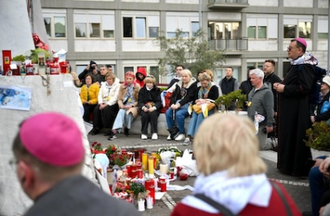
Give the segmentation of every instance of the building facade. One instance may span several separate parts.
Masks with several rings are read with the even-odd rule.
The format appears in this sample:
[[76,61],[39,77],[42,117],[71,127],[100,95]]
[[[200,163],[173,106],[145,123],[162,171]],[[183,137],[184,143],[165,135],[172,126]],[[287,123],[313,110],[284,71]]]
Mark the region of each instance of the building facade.
[[307,51],[311,52],[319,61],[320,66],[326,68],[327,64],[328,22],[328,0],[196,0],[74,0],[41,0],[42,11],[49,42],[52,50],[64,49],[68,51],[67,58],[70,62],[73,71],[81,72],[92,59],[99,64],[111,65],[118,77],[122,80],[125,71],[131,70],[135,71],[139,67],[146,67],[148,74],[155,74],[160,83],[166,83],[171,79],[171,75],[159,75],[156,58],[161,58],[163,54],[154,39],[162,32],[168,37],[172,37],[177,29],[183,30],[188,38],[199,28],[199,17],[201,17],[200,23],[203,30],[207,34],[207,38],[212,49],[224,49],[226,56],[226,62],[214,71],[215,81],[219,81],[225,74],[225,67],[230,66],[234,68],[234,77],[241,82],[247,78],[247,68],[251,66],[262,67],[264,59],[274,59],[277,63],[275,71],[281,78],[289,66],[286,50],[290,40],[296,37],[304,37],[308,44]]

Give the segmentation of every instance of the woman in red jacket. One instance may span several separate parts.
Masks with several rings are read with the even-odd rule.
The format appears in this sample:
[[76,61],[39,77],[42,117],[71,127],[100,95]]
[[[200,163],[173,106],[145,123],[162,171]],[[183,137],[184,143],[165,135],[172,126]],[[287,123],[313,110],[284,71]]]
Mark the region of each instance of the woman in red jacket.
[[[278,183],[272,183],[280,189],[276,189],[268,180],[266,174],[266,166],[259,154],[259,145],[257,136],[255,134],[255,128],[251,120],[246,117],[242,117],[232,114],[215,114],[203,121],[195,137],[194,143],[193,147],[198,169],[200,173],[195,182],[194,187],[194,194],[186,197],[173,209],[172,216],[196,215],[201,216],[224,215],[223,211],[219,211],[215,205],[196,197],[196,194],[201,194],[219,204],[223,205],[234,215],[246,216],[265,215],[270,216],[287,215],[287,208],[295,216],[301,215],[293,200],[285,190],[283,186]],[[284,200],[280,199],[279,190],[284,196]]]

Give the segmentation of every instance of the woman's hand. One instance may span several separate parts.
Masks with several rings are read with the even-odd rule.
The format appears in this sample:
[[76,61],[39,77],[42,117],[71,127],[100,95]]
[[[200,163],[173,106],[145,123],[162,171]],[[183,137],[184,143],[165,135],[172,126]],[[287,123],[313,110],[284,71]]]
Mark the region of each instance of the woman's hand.
[[172,104],[171,107],[174,111],[175,110],[179,109],[181,105],[178,103],[176,104]]

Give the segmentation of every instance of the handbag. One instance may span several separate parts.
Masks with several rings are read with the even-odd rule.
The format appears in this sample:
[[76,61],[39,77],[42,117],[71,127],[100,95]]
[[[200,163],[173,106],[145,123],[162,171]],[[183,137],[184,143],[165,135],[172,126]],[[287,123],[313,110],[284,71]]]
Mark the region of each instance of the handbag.
[[[199,114],[202,113],[202,109],[200,105],[194,104],[193,106],[193,110],[197,113],[195,114]],[[207,106],[208,111],[209,111],[215,108],[216,105],[213,103],[208,103]]]
[[[225,216],[235,216],[228,208],[221,204],[208,197],[203,194],[194,194],[195,197],[200,199],[207,203],[216,209],[219,210],[220,213]],[[292,216],[292,213],[290,208],[288,204],[288,202],[280,188],[275,182],[271,181],[270,182],[270,183],[275,190],[276,192],[279,196],[285,208],[287,216]]]

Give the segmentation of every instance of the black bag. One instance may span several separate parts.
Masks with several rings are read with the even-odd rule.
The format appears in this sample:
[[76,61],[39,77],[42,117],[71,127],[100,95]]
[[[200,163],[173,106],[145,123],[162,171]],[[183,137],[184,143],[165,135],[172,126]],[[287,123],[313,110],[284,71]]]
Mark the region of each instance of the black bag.
[[171,139],[174,140],[175,140],[175,139],[179,134],[179,128],[175,125],[174,125],[169,129],[168,130],[170,134]]

